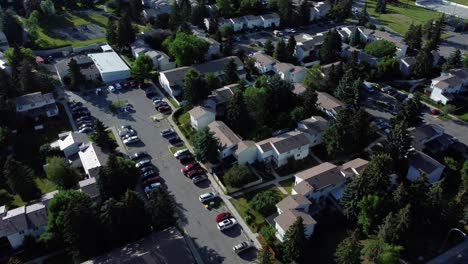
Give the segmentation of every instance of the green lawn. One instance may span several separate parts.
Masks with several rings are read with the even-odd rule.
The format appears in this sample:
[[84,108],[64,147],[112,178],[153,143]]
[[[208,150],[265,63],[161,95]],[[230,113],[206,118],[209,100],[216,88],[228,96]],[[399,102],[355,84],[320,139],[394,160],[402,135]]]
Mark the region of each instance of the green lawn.
[[38,186],[42,193],[47,193],[57,190],[57,185],[48,179],[46,178],[36,178],[36,180],[35,180]]
[[169,147],[170,152],[173,154],[179,150],[181,150],[187,148],[185,145],[181,145],[183,146],[179,146],[177,147],[175,146]]
[[178,126],[180,130],[189,142],[191,142],[191,138],[194,134],[195,132],[191,125],[190,118],[190,116],[188,112],[182,112],[185,111],[181,108],[176,111],[173,116],[174,121]]
[[448,121],[453,119],[448,115],[444,114],[443,114],[439,115],[438,118],[442,121]]
[[377,0],[368,0],[367,3],[368,7],[367,9],[370,15],[378,19],[382,23],[389,27],[400,34],[404,35],[412,23],[417,24],[422,24],[431,19],[439,18],[442,14],[435,11],[430,10],[420,7],[416,6],[414,1],[403,1],[400,3],[387,3],[387,14],[379,14],[375,12],[375,7]]
[[64,46],[71,45],[75,47],[88,45],[103,42],[107,41],[106,40],[105,36],[100,37],[86,40],[74,41],[54,35],[53,30],[57,28],[61,28],[84,25],[91,24],[95,24],[101,27],[105,33],[105,28],[107,24],[108,18],[105,16],[100,14],[94,13],[87,14],[82,12],[78,12],[72,14],[70,13],[50,19],[41,26],[38,33],[38,38],[36,41],[36,45],[40,48],[46,49],[51,48]]
[[233,205],[242,217],[244,220],[246,215],[247,211],[250,211],[254,218],[253,223],[248,227],[254,232],[258,232],[263,225],[267,225],[265,218],[266,216],[261,215],[261,214],[253,209],[249,206],[249,202],[257,193],[268,190],[273,190],[277,192],[279,196],[283,199],[286,195],[282,193],[275,185],[270,185],[265,187],[238,197],[231,199],[230,200]]
[[288,179],[280,182],[279,183],[290,195],[292,191],[292,190],[295,180],[294,176],[293,178]]
[[464,113],[466,114],[464,114],[456,116],[464,121],[468,122],[468,113]]
[[467,6],[468,6],[468,0],[449,0],[449,1],[460,4]]

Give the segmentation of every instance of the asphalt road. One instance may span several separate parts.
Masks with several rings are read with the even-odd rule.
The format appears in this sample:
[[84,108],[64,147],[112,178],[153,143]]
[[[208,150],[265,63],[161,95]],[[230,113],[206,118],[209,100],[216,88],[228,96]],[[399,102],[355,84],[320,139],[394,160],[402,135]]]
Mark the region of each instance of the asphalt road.
[[[82,101],[89,109],[92,115],[102,121],[107,126],[119,127],[123,125],[131,125],[137,132],[142,142],[126,149],[130,154],[143,150],[148,152],[153,157],[153,164],[157,166],[164,181],[175,200],[180,224],[192,238],[197,247],[201,257],[205,263],[248,263],[255,259],[255,250],[249,250],[239,256],[233,252],[232,246],[247,239],[239,225],[228,230],[223,233],[216,228],[215,215],[224,211],[222,206],[216,210],[209,211],[198,201],[198,196],[203,193],[214,190],[208,180],[198,186],[194,184],[180,172],[182,165],[170,154],[167,141],[159,135],[159,131],[170,127],[167,120],[155,122],[149,118],[157,113],[150,100],[146,98],[142,90],[137,89],[121,93],[98,96],[91,92],[87,95],[79,96],[75,94],[67,93],[69,100]],[[135,107],[135,113],[114,114],[108,110],[112,101],[126,101]]]

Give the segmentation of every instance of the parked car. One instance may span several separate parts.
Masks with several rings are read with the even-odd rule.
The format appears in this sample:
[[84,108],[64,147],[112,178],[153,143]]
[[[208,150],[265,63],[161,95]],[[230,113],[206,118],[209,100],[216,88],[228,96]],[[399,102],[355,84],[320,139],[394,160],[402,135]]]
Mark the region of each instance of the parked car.
[[160,99],[161,100],[153,100],[153,104],[156,108],[161,106],[164,105],[168,105],[167,102],[164,101]]
[[195,184],[199,184],[198,183],[208,179],[207,175],[205,174],[201,175],[199,175],[192,178],[192,182]]
[[103,93],[102,89],[100,88],[96,88],[95,93],[97,95],[102,95]]
[[73,113],[79,112],[82,111],[90,111],[84,106],[77,106],[71,109]]
[[87,133],[85,134],[92,132],[93,129],[90,127],[88,126],[83,128],[77,131],[80,133]]
[[78,130],[82,129],[86,127],[94,128],[93,127],[91,124],[83,124],[78,126]]
[[128,133],[120,138],[122,138],[122,140],[123,140],[127,139],[131,137],[135,137],[137,135],[135,133],[131,132]]
[[115,88],[118,90],[122,89],[122,87],[120,83],[115,83]]
[[131,88],[130,83],[129,82],[125,82],[123,85],[123,88],[127,89]]
[[390,86],[385,86],[380,89],[380,90],[385,93],[388,93],[390,90],[394,89]]
[[239,254],[244,251],[254,246],[252,241],[245,241],[238,244],[233,247],[233,251],[237,254]]
[[73,119],[74,118],[77,118],[85,116],[90,117],[91,115],[89,111],[85,112],[87,111],[80,111],[82,112],[77,112],[72,114]]
[[143,167],[140,168],[140,171],[141,175],[142,175],[147,172],[152,170],[156,170],[156,167],[155,166],[151,164],[151,165]]
[[138,85],[136,81],[130,81],[130,86],[133,88],[137,87]]
[[165,129],[160,131],[161,136],[166,137],[170,135],[175,133],[176,132],[172,129]]
[[178,137],[170,139],[169,138],[169,143],[174,146],[179,147],[177,146],[181,146],[183,145],[183,141],[179,138]]
[[190,179],[198,175],[201,175],[205,173],[206,172],[202,169],[200,168],[196,168],[198,169],[194,169],[189,171],[185,174],[189,179],[190,177]]
[[431,114],[435,115],[439,115],[440,114],[440,110],[438,109],[432,109],[431,112]]
[[151,98],[155,96],[156,96],[155,90],[154,92],[152,89],[146,89],[145,92],[145,94],[147,98]]
[[218,229],[221,231],[228,229],[236,225],[237,224],[237,220],[236,222],[235,218],[228,218],[230,219],[226,219],[218,223],[217,224]]
[[159,176],[155,176],[153,177],[147,178],[147,179],[143,181],[143,185],[145,186],[150,185],[157,182],[160,182],[160,178]]
[[147,152],[143,151],[139,151],[141,152],[137,152],[132,155],[131,155],[130,159],[132,160],[136,160],[144,157],[148,157],[150,156]]
[[140,141],[140,140],[138,136],[132,136],[123,140],[123,143],[127,145],[130,144],[135,143]]
[[162,98],[158,96],[155,96],[150,99],[154,102],[155,101],[163,100],[162,99]]
[[216,217],[216,219],[215,219],[217,223],[218,223],[226,219],[231,218],[232,214],[231,216],[231,213],[227,212],[222,212],[224,213],[219,213]]
[[108,91],[110,92],[114,92],[112,93],[116,92],[116,88],[114,86],[110,85],[109,87],[108,85]]
[[144,188],[146,194],[148,195],[151,191],[161,186],[161,183],[160,182],[156,182]]
[[189,150],[187,149],[182,149],[180,150],[179,150],[174,153],[174,157],[178,158],[180,156],[183,154],[185,154],[189,153]]
[[88,116],[81,116],[83,117],[76,118],[77,123],[78,122],[83,121],[92,121],[92,117]]
[[159,173],[155,170],[152,168],[151,169],[146,171],[147,172],[142,173],[141,176],[143,178],[153,177],[159,175]]
[[217,197],[217,193],[213,192],[206,192],[208,193],[201,194],[199,197],[200,202],[204,203],[212,200],[216,198]]
[[185,155],[182,155],[178,158],[181,164],[187,164],[193,162],[194,160],[192,156],[187,154],[183,154]]
[[171,110],[171,107],[169,105],[165,104],[161,105],[158,107],[155,108],[160,112],[165,112]]
[[94,126],[94,122],[92,121],[80,121],[76,122],[77,126],[80,127],[84,125],[86,125],[92,127]]
[[81,106],[84,104],[82,102],[78,102],[72,101],[73,102],[68,102],[68,103],[71,109],[72,108],[76,106]]
[[200,167],[199,163],[192,163],[190,164],[189,164],[183,167],[181,170],[182,173],[185,174],[192,170],[199,168],[200,168]]
[[138,168],[146,167],[151,165],[151,159],[147,159],[140,161],[135,164],[135,167]]

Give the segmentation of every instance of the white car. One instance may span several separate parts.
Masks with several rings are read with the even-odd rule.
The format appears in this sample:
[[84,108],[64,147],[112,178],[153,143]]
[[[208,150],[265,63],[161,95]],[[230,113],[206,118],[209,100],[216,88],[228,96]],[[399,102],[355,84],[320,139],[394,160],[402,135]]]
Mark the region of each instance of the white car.
[[155,100],[157,101],[153,101],[153,105],[156,107],[158,107],[164,104],[166,104],[166,102],[162,100]]
[[238,254],[254,246],[252,242],[253,241],[245,241],[238,244],[233,247],[233,251],[237,254]]
[[82,128],[77,132],[82,133],[87,133],[85,134],[92,132],[92,128],[88,126]]
[[115,86],[117,90],[123,89],[122,88],[122,87],[120,83],[115,83]]
[[187,149],[182,149],[180,150],[179,150],[174,153],[174,157],[178,158],[180,156],[183,154],[187,153],[188,152],[190,151]]
[[141,168],[147,166],[151,163],[151,160],[150,159],[147,159],[140,161],[137,163],[135,165],[136,168]]
[[139,137],[137,136],[133,136],[131,137],[130,137],[126,139],[123,140],[124,145],[125,144],[129,144],[134,143],[140,141]]
[[209,192],[207,193],[201,194],[199,197],[200,202],[204,203],[212,200],[216,198],[217,197],[217,193],[213,192]]
[[236,225],[237,223],[236,219],[234,218],[228,218],[230,219],[226,219],[218,223],[217,224],[218,229],[221,231],[228,229]]
[[109,86],[108,87],[109,92],[116,92],[116,90],[114,86],[111,85]]

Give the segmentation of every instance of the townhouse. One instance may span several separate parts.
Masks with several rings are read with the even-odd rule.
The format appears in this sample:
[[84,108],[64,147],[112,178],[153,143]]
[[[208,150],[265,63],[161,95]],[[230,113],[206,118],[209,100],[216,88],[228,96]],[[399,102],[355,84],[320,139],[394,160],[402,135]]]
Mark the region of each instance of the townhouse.
[[310,62],[317,61],[319,56],[318,55],[321,45],[322,45],[325,38],[325,34],[323,33],[318,33],[317,35],[311,36],[306,35],[303,41],[298,41],[295,50],[294,54],[298,61]]
[[215,111],[210,108],[202,106],[197,106],[193,108],[189,111],[189,113],[191,122],[191,126],[197,131],[201,130],[206,127],[215,120],[216,115],[216,111]]
[[[226,18],[221,17],[217,19],[218,29],[220,29],[224,27],[229,26],[233,28],[234,32],[238,32],[247,29],[267,28],[276,27],[280,26],[280,16],[275,13],[264,14],[259,16],[249,15],[244,16],[240,17]],[[205,18],[204,23],[207,29],[209,29],[212,23],[210,18]]]
[[166,53],[152,49],[149,46],[141,37],[134,42],[130,46],[132,54],[135,59],[142,55],[146,55],[150,57],[153,63],[153,68],[159,71],[163,71],[175,68],[176,65],[174,61],[171,61],[170,57]]
[[407,159],[408,163],[408,170],[406,176],[408,180],[412,181],[416,181],[422,174],[426,175],[429,183],[433,183],[439,180],[445,168],[441,163],[421,151],[416,150],[412,149]]
[[448,71],[442,73],[439,77],[432,79],[431,84],[429,89],[430,93],[430,98],[435,101],[441,103],[445,105],[450,101],[454,99],[455,95],[456,95],[467,90],[468,84],[468,68],[461,68],[459,69],[452,69]]
[[303,132],[309,141],[309,142],[310,147],[313,147],[322,143],[323,142],[322,137],[323,133],[326,129],[328,126],[328,121],[322,117],[320,116],[311,116],[311,117],[298,122],[297,126],[297,130]]
[[346,107],[346,104],[334,97],[327,93],[323,92],[317,92],[317,108],[328,115],[329,116],[333,118],[335,118],[339,111],[340,111]]
[[300,131],[290,131],[285,133],[272,137],[256,143],[258,150],[257,159],[262,162],[271,164],[276,167],[280,167],[287,164],[289,158],[293,158],[296,160],[300,160],[306,158],[309,154],[309,150],[310,146],[309,141],[305,134]]
[[282,79],[287,81],[294,82],[303,83],[307,70],[305,67],[300,66],[296,66],[292,64],[288,63],[283,63],[276,60],[270,56],[262,52],[256,52],[250,56],[255,60],[255,66],[260,73],[264,73],[273,72],[279,75]]
[[33,117],[37,117],[41,116],[52,117],[58,115],[59,111],[54,98],[53,94],[51,93],[42,94],[42,92],[34,92],[36,93],[31,93],[20,96],[15,99],[16,112],[25,115]]

